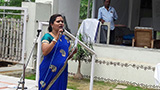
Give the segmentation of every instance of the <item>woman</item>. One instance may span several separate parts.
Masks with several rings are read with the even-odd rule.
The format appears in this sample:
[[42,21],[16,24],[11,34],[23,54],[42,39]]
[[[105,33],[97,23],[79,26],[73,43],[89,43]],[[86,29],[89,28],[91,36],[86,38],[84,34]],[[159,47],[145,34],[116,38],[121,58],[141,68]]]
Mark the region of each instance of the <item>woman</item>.
[[[44,57],[44,58],[40,66],[40,71],[39,86],[39,90],[66,90],[67,86],[68,72],[68,66],[66,63],[66,67],[64,63],[68,57],[69,56],[69,58],[73,56],[74,53],[76,53],[76,49],[72,55],[69,55],[69,52],[70,43],[68,39],[64,34],[63,36],[63,27],[64,25],[62,16],[59,14],[55,14],[50,17],[49,25],[48,29],[49,33],[47,33],[43,36],[41,42],[42,40],[42,50]],[[59,75],[59,73],[63,66],[64,70]]]

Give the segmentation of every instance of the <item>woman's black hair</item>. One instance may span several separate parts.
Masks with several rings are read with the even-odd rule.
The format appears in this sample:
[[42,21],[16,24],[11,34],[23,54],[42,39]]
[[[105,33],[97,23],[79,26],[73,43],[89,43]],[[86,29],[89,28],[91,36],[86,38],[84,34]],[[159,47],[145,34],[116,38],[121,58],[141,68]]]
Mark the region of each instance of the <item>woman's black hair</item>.
[[52,31],[52,27],[51,24],[53,24],[57,17],[61,16],[62,18],[62,15],[60,14],[55,14],[51,16],[49,22],[48,31],[51,32]]

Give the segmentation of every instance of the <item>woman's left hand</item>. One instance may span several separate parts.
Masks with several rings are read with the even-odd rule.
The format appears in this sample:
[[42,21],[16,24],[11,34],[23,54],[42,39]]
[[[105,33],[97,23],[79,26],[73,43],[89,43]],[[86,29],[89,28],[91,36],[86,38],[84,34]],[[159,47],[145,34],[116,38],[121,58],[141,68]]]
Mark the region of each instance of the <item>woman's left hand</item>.
[[68,59],[72,58],[75,53],[77,53],[78,49],[77,48],[73,48],[72,50],[73,54],[72,52],[71,55],[70,54]]

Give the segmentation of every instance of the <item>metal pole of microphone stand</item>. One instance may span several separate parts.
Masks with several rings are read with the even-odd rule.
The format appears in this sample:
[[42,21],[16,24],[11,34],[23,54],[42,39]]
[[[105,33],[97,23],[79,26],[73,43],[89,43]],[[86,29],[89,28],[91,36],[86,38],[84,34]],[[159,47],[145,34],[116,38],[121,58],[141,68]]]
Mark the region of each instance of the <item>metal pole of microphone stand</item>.
[[[25,69],[27,68],[29,61],[31,57],[31,55],[34,49],[35,45],[35,42],[34,45],[32,49],[29,57],[25,65],[25,62],[23,65],[23,74],[21,75],[19,83],[16,90],[21,89],[19,86],[21,83],[22,85],[22,90],[26,89],[28,88],[24,87],[24,85],[25,81],[24,83],[25,77]],[[22,82],[20,81],[23,80]],[[36,40],[37,40],[37,39],[36,38]]]
[[[32,49],[28,59],[26,63],[27,64],[23,63],[23,73],[20,78],[20,80],[19,82],[16,90],[21,89],[19,86],[21,83],[22,85],[22,90],[27,89],[27,87],[24,87],[25,83],[25,70],[27,67],[32,54],[35,46],[36,44],[36,42],[38,38],[41,31],[42,30],[37,30],[38,33],[36,39],[34,43],[34,45]],[[24,81],[21,82],[22,79]]]
[[25,80],[25,64],[23,64],[23,77],[22,86],[22,90],[24,90]]

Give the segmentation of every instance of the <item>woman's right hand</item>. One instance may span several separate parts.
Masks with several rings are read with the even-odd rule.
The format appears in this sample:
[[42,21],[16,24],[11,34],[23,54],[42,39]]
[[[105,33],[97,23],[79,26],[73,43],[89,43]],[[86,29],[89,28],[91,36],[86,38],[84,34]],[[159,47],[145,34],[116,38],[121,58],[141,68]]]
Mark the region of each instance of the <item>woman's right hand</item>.
[[59,29],[59,30],[57,35],[55,35],[55,39],[58,40],[63,34],[63,28]]

